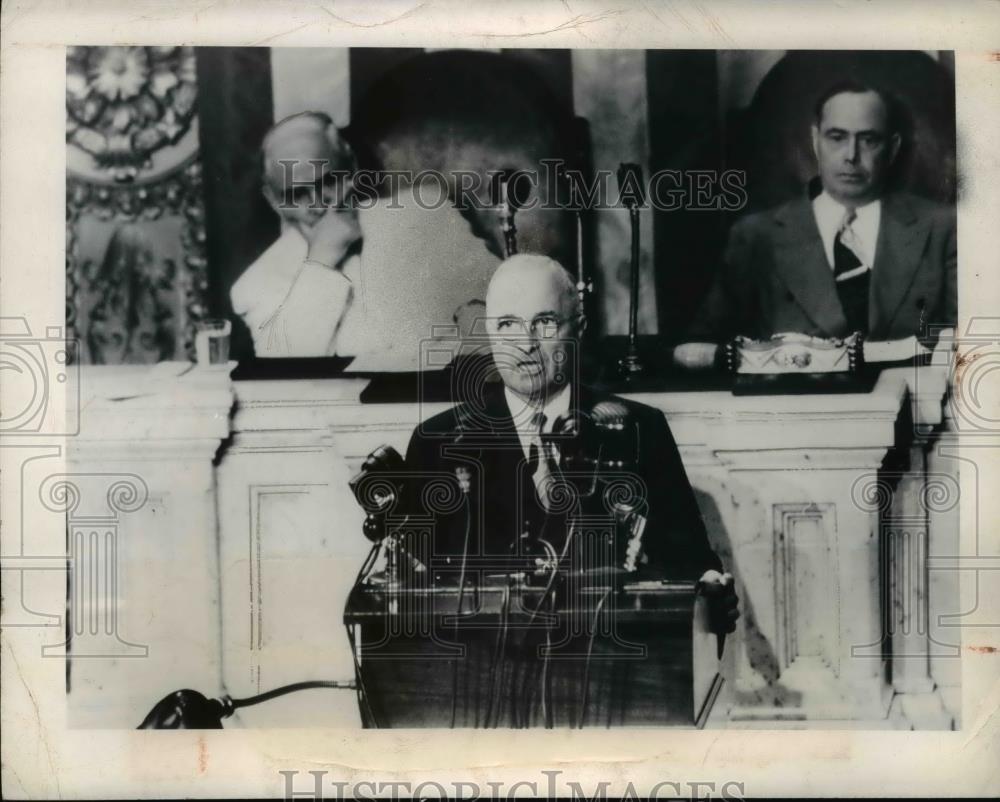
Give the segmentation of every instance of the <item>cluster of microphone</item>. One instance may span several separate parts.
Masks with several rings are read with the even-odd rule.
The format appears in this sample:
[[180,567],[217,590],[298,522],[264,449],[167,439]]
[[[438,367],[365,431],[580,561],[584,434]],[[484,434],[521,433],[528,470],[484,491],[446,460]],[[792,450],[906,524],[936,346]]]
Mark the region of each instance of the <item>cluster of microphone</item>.
[[[643,501],[636,493],[613,494],[611,486],[622,487],[624,478],[633,477],[638,458],[637,428],[626,405],[617,400],[604,400],[588,412],[572,410],[558,417],[551,431],[542,435],[542,442],[558,455],[553,476],[580,504],[595,498],[601,501],[600,507],[624,539],[617,556],[615,568],[628,572],[636,571],[642,552],[642,539],[646,524]],[[413,491],[415,472],[409,469],[403,457],[392,446],[382,445],[369,454],[349,484],[359,505],[367,512],[362,532],[373,543],[386,545],[390,553],[389,566],[397,566],[401,563],[403,544],[390,535],[390,516],[406,509],[405,496]],[[489,448],[489,442],[474,428],[460,418],[447,440],[452,451],[475,444],[482,448]],[[473,491],[476,463],[472,460],[455,465],[454,472],[456,489],[467,501]]]

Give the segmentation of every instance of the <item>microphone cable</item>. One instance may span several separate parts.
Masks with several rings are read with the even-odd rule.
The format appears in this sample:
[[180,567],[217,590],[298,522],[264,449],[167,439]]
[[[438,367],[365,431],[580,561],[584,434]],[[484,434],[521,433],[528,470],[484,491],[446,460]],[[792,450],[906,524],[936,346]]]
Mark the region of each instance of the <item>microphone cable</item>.
[[468,483],[459,480],[464,496],[464,504],[466,512],[465,519],[465,529],[462,558],[460,570],[456,612],[453,628],[454,637],[459,653],[452,662],[453,669],[452,674],[452,699],[450,728],[455,729],[457,706],[458,674],[458,664],[461,653],[461,648],[458,644],[459,616],[461,616],[464,597],[466,569],[471,528],[471,505],[469,500]]
[[367,692],[365,686],[361,665],[357,653],[356,645],[350,625],[345,625],[348,639],[350,644],[353,661],[357,679],[357,686],[356,690],[358,695],[359,707],[362,706],[367,710],[369,718],[374,728],[381,728],[373,709]]
[[588,699],[590,667],[594,642],[600,617],[604,605],[613,590],[610,587],[602,596],[598,603],[595,612],[592,629],[589,637],[584,670],[583,683],[578,728],[583,729],[586,713],[586,708]]
[[500,698],[499,700],[503,672],[498,670],[506,648],[507,621],[511,591],[510,580],[508,575],[508,582],[505,586],[500,611],[500,622],[488,683],[489,697],[484,722],[484,728],[491,728],[490,722],[494,715],[494,707],[496,705],[495,722],[492,726],[496,727],[499,719]]
[[554,566],[538,603],[532,611],[527,622],[530,625],[534,620],[552,589],[560,568],[567,554],[571,541],[576,530],[576,521],[571,519],[569,529],[561,552]]
[[[541,710],[544,726],[550,730],[553,726],[552,717],[550,707],[548,703],[549,679],[549,668],[551,660],[551,634],[550,629],[546,628],[545,636],[546,640],[545,651],[543,659],[541,682]],[[555,599],[553,593],[552,602],[552,607],[554,610]]]
[[[571,516],[569,528],[562,550],[554,566],[539,602],[529,616],[528,624],[532,623],[543,604],[545,599],[552,588],[558,573],[567,554],[572,540],[576,531],[576,520]],[[603,453],[603,442],[598,447],[598,453],[595,461],[594,472],[590,482],[591,488],[587,495],[592,495],[595,489],[598,478],[601,457]],[[556,464],[557,468],[562,476],[561,466]]]
[[370,550],[356,576],[354,582],[355,587],[365,580],[372,569],[377,558],[377,553],[380,551],[383,541],[378,541],[372,545]]

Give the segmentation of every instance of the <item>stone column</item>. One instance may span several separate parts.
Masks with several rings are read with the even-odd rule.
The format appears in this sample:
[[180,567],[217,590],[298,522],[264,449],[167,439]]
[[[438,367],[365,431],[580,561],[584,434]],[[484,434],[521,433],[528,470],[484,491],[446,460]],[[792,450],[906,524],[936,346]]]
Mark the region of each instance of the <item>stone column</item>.
[[[891,502],[882,514],[882,535],[885,541],[890,609],[887,621],[891,643],[893,688],[898,695],[898,708],[909,724],[918,729],[950,729],[954,718],[945,710],[931,670],[932,655],[950,652],[956,658],[956,651],[936,642],[932,632],[930,600],[931,576],[929,561],[932,545],[936,552],[950,543],[957,548],[959,532],[957,516],[959,490],[956,465],[943,464],[938,451],[944,426],[943,405],[947,390],[947,373],[934,366],[907,371],[907,380],[911,402],[908,431],[900,431],[898,447],[904,458],[893,470],[883,471],[882,479],[892,488]],[[940,582],[942,572],[936,572],[935,581]]]
[[[955,618],[961,614],[960,585],[961,572],[954,567],[935,570],[931,562],[928,573],[928,630],[930,675],[941,697],[943,706],[957,729],[961,728],[961,636]],[[956,457],[957,443],[951,405],[946,405],[941,435],[927,455],[928,558],[956,558],[961,552],[959,511],[960,491],[959,461]]]

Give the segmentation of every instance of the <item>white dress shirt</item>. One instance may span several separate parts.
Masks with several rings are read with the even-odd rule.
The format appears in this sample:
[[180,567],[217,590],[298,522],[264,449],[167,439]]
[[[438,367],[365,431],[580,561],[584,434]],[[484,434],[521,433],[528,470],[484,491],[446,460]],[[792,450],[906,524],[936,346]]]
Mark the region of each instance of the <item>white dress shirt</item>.
[[[876,200],[855,209],[856,216],[851,225],[855,235],[856,248],[852,248],[864,266],[869,270],[873,268],[881,214],[881,200]],[[845,219],[847,209],[831,197],[827,192],[823,191],[812,202],[814,213],[830,269],[834,270],[834,246],[836,237]]]
[[281,235],[234,283],[230,295],[234,311],[243,318],[252,335],[256,355],[260,357],[307,357],[357,353],[358,343],[352,334],[359,326],[360,310],[354,310],[354,283],[359,277],[360,259],[356,256],[350,258],[340,271],[306,261],[308,244],[300,232],[289,225]]

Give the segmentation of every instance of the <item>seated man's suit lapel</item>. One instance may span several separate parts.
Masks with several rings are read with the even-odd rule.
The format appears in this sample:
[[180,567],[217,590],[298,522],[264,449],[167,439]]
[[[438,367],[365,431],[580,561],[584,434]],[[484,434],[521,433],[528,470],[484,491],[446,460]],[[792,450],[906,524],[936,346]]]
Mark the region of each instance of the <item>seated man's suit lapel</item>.
[[[822,241],[810,201],[802,198],[779,208],[774,214],[774,271],[795,301],[825,336],[845,336],[850,333],[838,296],[836,284],[824,251]],[[882,199],[882,211],[871,282],[868,313],[869,336],[876,339],[885,337],[914,279],[929,232],[928,226],[914,212],[906,198],[890,194]]]
[[901,305],[914,280],[929,233],[929,226],[917,216],[906,198],[890,194],[883,199],[882,215],[873,271],[869,311],[869,324],[872,335],[876,338],[882,338],[886,336]]
[[774,214],[774,269],[777,276],[812,322],[827,336],[846,336],[847,322],[840,303],[832,271],[827,261],[811,202],[803,198],[780,207]]

